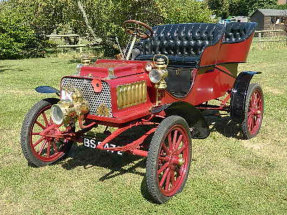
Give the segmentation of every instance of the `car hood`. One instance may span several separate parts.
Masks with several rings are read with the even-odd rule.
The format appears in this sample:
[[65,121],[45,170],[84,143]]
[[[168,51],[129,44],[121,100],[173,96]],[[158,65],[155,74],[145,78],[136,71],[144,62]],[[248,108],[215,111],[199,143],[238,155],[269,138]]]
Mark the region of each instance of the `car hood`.
[[81,69],[80,75],[82,76],[86,76],[104,79],[111,79],[116,78],[133,75],[142,73],[146,72],[145,67],[148,62],[146,61],[135,61],[115,60],[97,60],[95,64],[87,66],[83,66]]

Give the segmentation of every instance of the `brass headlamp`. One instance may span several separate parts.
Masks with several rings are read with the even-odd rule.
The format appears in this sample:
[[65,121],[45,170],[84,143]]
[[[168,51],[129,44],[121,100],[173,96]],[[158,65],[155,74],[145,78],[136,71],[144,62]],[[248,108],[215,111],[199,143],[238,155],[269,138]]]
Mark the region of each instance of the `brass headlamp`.
[[74,121],[81,116],[88,113],[90,109],[89,106],[88,102],[84,99],[82,94],[79,89],[75,88],[66,88],[62,90],[62,94],[65,92],[65,97],[62,95],[62,99],[61,101],[56,104],[52,106],[51,113],[51,117],[54,123],[58,125],[64,124],[65,125],[69,124],[72,121]]
[[81,61],[84,66],[89,66],[91,62],[91,60],[89,56],[87,55],[83,55]]
[[155,69],[151,70],[151,71],[149,74],[150,80],[157,85],[154,86],[158,89],[163,90],[167,88],[167,85],[165,79],[168,75],[167,67],[169,62],[169,61],[168,57],[164,55],[158,54],[159,55],[155,55],[153,59],[153,62]]

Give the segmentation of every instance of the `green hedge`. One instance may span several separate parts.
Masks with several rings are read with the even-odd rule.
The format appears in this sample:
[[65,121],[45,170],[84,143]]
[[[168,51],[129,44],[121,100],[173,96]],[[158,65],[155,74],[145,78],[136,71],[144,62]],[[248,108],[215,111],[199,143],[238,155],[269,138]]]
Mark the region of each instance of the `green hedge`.
[[45,40],[39,39],[32,28],[28,25],[22,22],[20,18],[13,16],[7,17],[2,15],[0,18],[0,59],[11,59],[22,58],[37,57],[44,56],[46,43]]

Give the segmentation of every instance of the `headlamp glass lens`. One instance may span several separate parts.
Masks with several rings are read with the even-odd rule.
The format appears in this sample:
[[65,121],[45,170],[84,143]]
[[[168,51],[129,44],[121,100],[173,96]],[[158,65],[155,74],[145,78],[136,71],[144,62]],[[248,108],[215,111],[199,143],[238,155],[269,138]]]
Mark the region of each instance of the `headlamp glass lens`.
[[162,78],[162,75],[158,70],[154,69],[150,71],[152,72],[149,73],[149,77],[152,83],[156,83],[155,84],[160,82]]
[[57,105],[53,105],[51,109],[51,117],[52,119],[55,124],[59,125],[63,123],[64,116],[63,112],[59,106]]

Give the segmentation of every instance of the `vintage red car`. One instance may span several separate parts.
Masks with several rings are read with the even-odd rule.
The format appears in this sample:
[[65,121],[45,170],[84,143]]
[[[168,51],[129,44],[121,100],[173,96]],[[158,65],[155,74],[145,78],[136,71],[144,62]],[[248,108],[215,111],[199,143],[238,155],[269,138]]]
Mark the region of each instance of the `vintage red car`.
[[[258,84],[250,83],[252,77],[259,72],[249,71],[238,73],[238,64],[246,62],[247,56],[253,39],[256,23],[229,23],[225,25],[219,24],[196,23],[160,25],[152,28],[140,21],[130,20],[123,23],[127,33],[132,35],[132,39],[125,52],[121,54],[122,59],[113,59],[97,60],[93,65],[86,59],[85,64],[77,67],[77,74],[63,77],[60,84],[60,90],[46,86],[37,87],[36,91],[43,93],[55,93],[61,98],[48,98],[40,101],[26,114],[21,133],[21,144],[24,155],[28,162],[36,166],[44,166],[55,162],[62,158],[69,150],[73,142],[82,142],[88,147],[116,152],[126,152],[147,158],[146,165],[146,181],[148,191],[155,202],[163,203],[176,194],[182,191],[188,177],[192,152],[191,138],[207,138],[210,133],[208,124],[202,114],[202,110],[208,109],[229,112],[232,120],[240,125],[244,138],[248,139],[257,135],[262,124],[264,108],[264,102],[262,89]],[[111,144],[116,137],[130,129],[139,126],[149,126],[146,132],[138,138],[116,146]],[[93,138],[89,138],[84,134],[99,125],[104,125],[118,128],[100,143]],[[212,100],[219,101],[218,105],[207,103]],[[152,135],[150,143],[146,145],[145,140]]]

